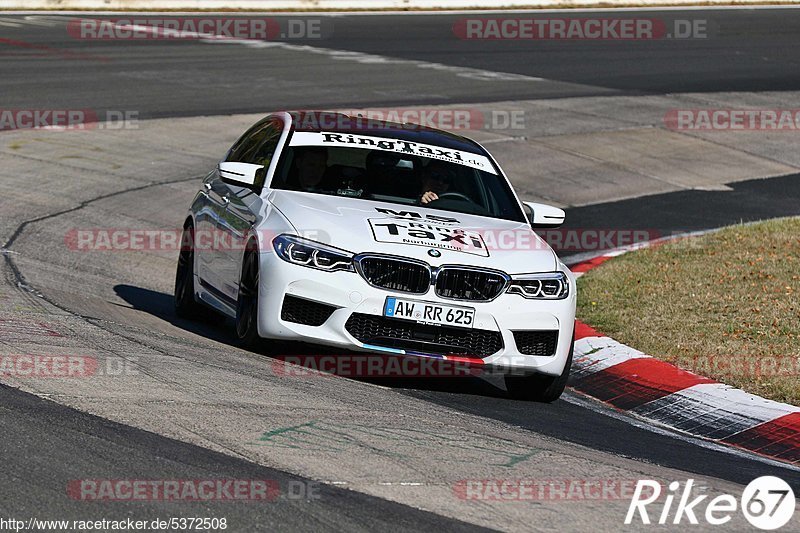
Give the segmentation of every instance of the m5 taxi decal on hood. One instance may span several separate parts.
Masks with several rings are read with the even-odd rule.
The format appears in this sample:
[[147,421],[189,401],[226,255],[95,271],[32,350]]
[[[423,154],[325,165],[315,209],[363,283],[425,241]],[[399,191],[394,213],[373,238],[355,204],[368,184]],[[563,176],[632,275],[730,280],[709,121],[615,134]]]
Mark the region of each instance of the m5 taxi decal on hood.
[[490,255],[480,233],[456,227],[439,225],[426,222],[403,221],[392,218],[381,218],[379,219],[368,219],[375,241],[380,242],[423,246],[466,253],[486,257]]
[[424,218],[418,213],[405,211],[398,213],[393,213],[389,210],[377,209],[386,214],[391,214],[396,216],[367,219],[375,241],[380,242],[422,246],[465,253],[485,257],[490,255],[481,233],[452,225],[458,223],[458,220],[450,218],[446,220],[434,220],[440,217],[430,216]]

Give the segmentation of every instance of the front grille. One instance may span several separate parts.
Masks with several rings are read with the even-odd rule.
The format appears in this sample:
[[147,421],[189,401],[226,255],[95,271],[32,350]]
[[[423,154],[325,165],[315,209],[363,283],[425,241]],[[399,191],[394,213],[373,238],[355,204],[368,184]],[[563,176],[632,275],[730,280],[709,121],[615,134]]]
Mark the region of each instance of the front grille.
[[283,302],[281,313],[281,319],[285,321],[313,326],[320,326],[326,321],[336,309],[336,307],[329,305],[289,295],[286,295]]
[[491,271],[451,267],[444,267],[438,273],[436,278],[435,289],[437,295],[444,298],[477,301],[490,301],[497,297],[505,288],[508,278],[502,273]]
[[514,331],[513,333],[516,345],[520,353],[529,355],[540,356],[554,356],[558,338],[558,331],[528,330],[530,331]]
[[371,284],[378,287],[391,290],[419,294],[423,294],[428,291],[431,279],[431,272],[427,265],[413,262],[406,260],[383,257],[368,256],[358,259],[359,269],[363,277]]
[[346,330],[360,342],[379,346],[413,350],[437,354],[458,354],[485,357],[497,352],[503,348],[502,336],[499,332],[487,330],[428,325],[373,315],[353,313],[345,324]]

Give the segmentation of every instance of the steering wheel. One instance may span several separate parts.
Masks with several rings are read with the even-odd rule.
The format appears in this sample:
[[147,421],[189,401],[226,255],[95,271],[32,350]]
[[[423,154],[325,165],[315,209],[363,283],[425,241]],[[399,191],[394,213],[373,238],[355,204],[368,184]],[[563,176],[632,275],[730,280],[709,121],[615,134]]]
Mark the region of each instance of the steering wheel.
[[443,193],[436,196],[438,196],[437,200],[440,200],[448,198],[453,198],[460,199],[466,201],[470,203],[475,203],[473,200],[464,194],[457,192],[445,192]]

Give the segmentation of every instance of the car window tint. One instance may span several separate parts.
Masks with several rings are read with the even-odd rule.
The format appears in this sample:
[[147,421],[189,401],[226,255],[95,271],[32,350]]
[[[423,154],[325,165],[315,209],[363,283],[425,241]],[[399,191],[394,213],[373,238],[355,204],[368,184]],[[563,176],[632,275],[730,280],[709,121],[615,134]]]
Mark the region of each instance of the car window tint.
[[262,122],[250,129],[231,149],[226,160],[245,163],[257,164],[268,166],[274,154],[282,132],[281,121],[271,120],[270,121]]
[[[523,222],[525,219],[509,186],[503,176],[461,165],[421,156],[358,148],[299,146],[289,146],[270,186],[275,188],[409,205],[421,205],[421,196],[429,190],[443,197],[436,201],[424,204],[426,208],[486,216]],[[324,149],[324,166],[312,169],[302,169],[303,154]]]

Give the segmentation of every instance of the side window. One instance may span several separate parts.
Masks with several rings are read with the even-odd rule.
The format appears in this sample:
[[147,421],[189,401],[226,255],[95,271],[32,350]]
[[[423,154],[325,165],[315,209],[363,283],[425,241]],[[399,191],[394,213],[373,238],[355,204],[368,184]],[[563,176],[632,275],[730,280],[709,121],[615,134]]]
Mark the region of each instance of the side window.
[[255,185],[259,188],[263,186],[266,175],[266,170],[269,166],[275,153],[282,131],[282,124],[280,120],[272,119],[257,124],[238,140],[229,152],[226,161],[256,164],[264,166],[264,170],[258,173]]
[[241,137],[231,149],[226,160],[230,161],[263,165],[268,167],[273,157],[282,132],[282,125],[279,120],[272,119],[258,124]]
[[233,162],[244,162],[242,159],[243,155],[249,150],[252,144],[252,140],[255,133],[263,128],[263,127],[269,123],[265,121],[257,124],[254,126],[238,139],[234,145],[230,149],[226,158],[226,161]]
[[282,131],[280,123],[273,123],[272,127],[264,135],[254,152],[254,163],[269,167],[270,164],[275,154]]

